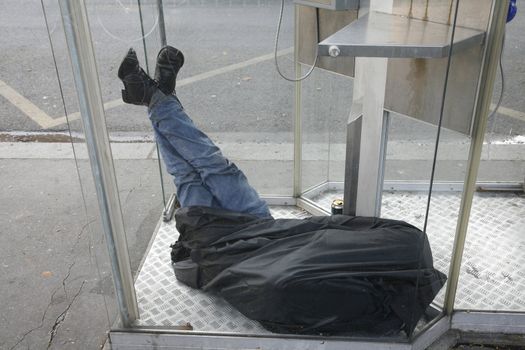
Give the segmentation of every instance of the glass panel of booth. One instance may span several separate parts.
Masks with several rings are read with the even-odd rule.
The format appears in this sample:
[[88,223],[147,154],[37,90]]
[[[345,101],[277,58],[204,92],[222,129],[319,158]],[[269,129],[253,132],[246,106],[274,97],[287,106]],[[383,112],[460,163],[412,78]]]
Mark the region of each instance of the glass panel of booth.
[[[505,74],[506,71],[515,71],[521,62],[516,62],[516,46],[504,45],[502,65],[498,67],[498,60],[488,60],[483,64],[492,66],[497,72],[490,113],[486,121],[484,140],[468,226],[468,232],[461,260],[460,276],[454,298],[454,309],[476,311],[519,312],[525,309],[523,292],[525,273],[521,263],[524,259],[521,247],[524,242],[523,228],[525,213],[525,199],[523,195],[523,186],[525,170],[523,138],[525,123],[519,116],[524,114],[506,106],[515,104],[515,89],[502,90],[502,86],[513,86],[523,79],[515,74]],[[471,154],[475,140],[474,127],[471,135],[457,132],[449,127],[442,127],[435,162],[435,174],[426,222],[428,237],[432,248],[435,266],[445,273],[454,273],[451,263],[454,241],[456,237],[460,218],[462,197],[465,193],[466,176],[470,168],[479,166]],[[466,85],[458,91],[458,80],[477,82],[468,76],[479,73],[485,67],[481,65],[481,53],[476,46],[464,52],[460,51],[454,52],[451,60],[450,75],[445,98],[445,120],[455,113],[449,109],[461,99],[463,110],[474,95]],[[491,2],[482,2],[474,4],[481,13],[477,23],[468,18],[469,1],[459,3],[458,25],[466,25],[483,31],[489,24]],[[506,42],[512,42],[519,33],[510,23],[506,28]],[[433,303],[441,307],[446,296],[444,288]],[[420,152],[424,153],[425,143],[416,139]],[[418,211],[414,210],[413,222],[417,222]],[[484,86],[479,87],[480,91],[493,82],[485,82]],[[468,111],[476,119],[476,110]],[[476,104],[470,103],[471,108],[475,108]],[[485,102],[478,99],[477,104]]]
[[[179,48],[185,53],[186,63],[179,76],[177,93],[193,121],[216,141],[226,155],[243,169],[254,186],[263,196],[291,196],[293,192],[293,147],[294,85],[278,77],[273,61],[273,16],[278,8],[273,1],[243,2],[186,2],[164,3],[163,10],[167,43]],[[121,60],[130,45],[135,47],[146,70],[153,75],[156,53],[161,46],[159,39],[159,2],[139,2],[124,6],[121,2],[87,2],[106,114],[130,256],[133,271],[147,274],[134,276],[144,288],[139,296],[139,309],[146,298],[159,298],[170,291],[159,289],[146,292],[156,286],[152,281],[164,278],[162,284],[176,282],[169,265],[169,244],[175,241],[173,225],[158,225],[165,199],[174,191],[169,174],[159,172],[159,161],[146,110],[140,107],[123,105],[120,98],[121,85],[115,75]],[[452,91],[458,88],[446,70],[460,69],[468,55],[481,56],[481,49],[456,52],[451,40],[452,56],[433,61],[420,58],[398,58],[388,61],[385,89],[388,103],[388,84],[415,81],[412,89],[428,79],[429,72],[440,80],[433,85],[434,122],[420,121],[408,117],[409,113],[394,103],[384,115],[387,131],[381,211],[381,217],[405,220],[426,232],[434,255],[434,266],[443,273],[448,273],[465,168],[468,164],[469,137],[464,133],[443,128],[439,120],[449,117],[455,101]],[[342,196],[347,136],[345,129],[352,103],[352,79],[319,69],[300,85],[300,110],[302,135],[301,191],[313,201],[326,201],[319,205],[328,211],[332,198]],[[93,243],[100,281],[100,293],[109,297],[110,319],[114,314],[111,288],[104,282],[110,280],[110,268],[105,246],[97,220],[97,201],[78,114],[74,112],[67,115],[68,126],[77,141],[74,145],[81,184],[94,239]],[[222,331],[220,320],[234,328],[267,334],[261,327],[247,320],[217,299],[205,297],[192,298],[196,293],[183,286],[176,288],[182,298],[171,298],[168,303],[141,309],[141,326],[182,326],[172,313],[155,318],[161,308],[173,307],[182,302],[190,303],[196,314],[230,311],[239,319],[217,318],[215,327],[201,320],[203,326]],[[278,55],[285,74],[293,77],[293,15],[289,11],[284,18]],[[78,111],[69,62],[59,61],[59,75],[64,88],[66,105],[70,111]],[[68,57],[62,33],[51,36],[59,57]],[[444,287],[434,302],[438,313],[430,311],[425,321],[429,321],[439,313],[444,297]],[[479,266],[466,264],[465,273],[480,272]],[[465,74],[473,74],[466,80],[477,82],[474,77],[480,66],[475,66]],[[512,281],[517,277],[503,271],[501,280]],[[417,71],[423,65],[435,65],[435,69]],[[159,255],[149,260],[149,254],[158,248]],[[510,206],[520,208],[522,196]],[[507,221],[506,229],[521,226]],[[161,275],[154,268],[164,263]],[[215,302],[219,309],[204,307]],[[59,9],[47,4],[50,13]],[[167,240],[155,246],[158,238]],[[405,89],[397,86],[396,95]],[[141,269],[148,263],[152,270]]]
[[[135,46],[140,61],[149,63],[143,67],[151,76],[154,71],[157,52],[161,46],[158,35],[164,30],[168,44],[176,47],[184,53],[185,63],[177,78],[177,95],[194,123],[217,143],[225,155],[245,172],[250,182],[263,197],[292,196],[293,176],[293,136],[292,129],[294,85],[279,78],[274,68],[273,53],[274,15],[278,9],[273,1],[213,2],[165,2],[161,9],[157,1],[139,1],[125,7],[120,1],[111,4],[94,2],[89,7],[95,42],[99,31],[99,41],[115,42],[115,46],[123,49],[111,53],[106,51],[100,54],[111,56],[114,71],[117,67],[127,46]],[[150,243],[149,249],[137,251],[137,256],[142,254],[142,267],[136,282],[141,318],[137,325],[158,325],[164,315],[154,318],[156,305],[148,303],[163,291],[158,287],[175,280],[169,264],[169,246],[177,239],[172,225],[164,228],[161,223],[158,232],[153,225],[141,227],[144,231],[141,240]],[[124,218],[134,222],[139,218],[133,216],[133,210],[139,210],[154,222],[160,218],[161,210],[147,203],[160,196],[158,192],[144,193],[152,188],[139,181],[153,182],[155,161],[144,164],[132,159],[124,170],[134,172],[121,178],[124,183],[138,179],[141,192],[130,184],[129,194],[137,200],[136,205],[123,208]],[[278,59],[288,66],[293,56],[293,12],[287,11],[283,20]],[[144,110],[134,106],[118,106],[127,113],[124,130],[131,134],[138,129],[148,134],[150,127]],[[166,197],[174,191],[171,176],[163,172]],[[119,82],[99,68],[100,73],[119,94]],[[107,111],[109,131],[118,127],[118,114],[111,118],[112,111]],[[148,157],[156,160],[151,137],[147,135]],[[155,269],[159,259],[165,263],[165,269]],[[134,249],[128,233],[128,242],[131,254]],[[154,231],[158,234],[150,241],[146,238]],[[129,32],[126,27],[131,25],[131,18],[136,21]],[[172,319],[176,326],[180,320]],[[162,12],[164,21],[158,16]],[[121,197],[122,204],[127,202]],[[181,300],[172,300],[175,304]]]
[[[292,196],[293,178],[293,84],[278,78],[273,61],[273,40],[274,26],[258,19],[265,18],[269,20],[278,7],[268,1],[232,3],[210,1],[206,3],[185,2],[168,4],[163,7],[165,29],[169,44],[177,47],[184,52],[186,63],[178,77],[177,94],[193,121],[219,145],[227,157],[243,169],[253,186],[264,196]],[[161,46],[160,33],[159,1],[120,2],[86,1],[87,10],[104,106],[106,127],[111,145],[114,169],[116,176],[132,272],[140,275],[156,241],[157,228],[165,201],[175,189],[163,165],[159,174],[159,161],[146,108],[123,104],[121,97],[122,84],[117,77],[118,68],[129,47],[135,48],[142,67],[150,76],[154,73],[157,54]],[[105,297],[109,323],[114,322],[117,303],[111,284],[111,265],[102,231],[94,182],[89,162],[76,94],[63,31],[57,31],[51,38],[58,57],[66,59],[58,62],[59,77],[64,86],[66,104],[69,112],[64,122],[75,137],[74,149],[76,153],[77,166],[93,238],[93,253],[100,278],[100,292]],[[283,21],[278,58],[289,63],[293,55],[293,12],[286,12]],[[159,252],[168,267],[168,276],[157,276],[156,281],[166,283],[161,277],[175,280],[169,264],[169,245],[175,241],[174,230],[170,225],[167,240]],[[49,12],[60,13],[57,5],[45,3]],[[251,31],[252,36],[239,36],[239,31]],[[142,319],[148,321],[147,311],[140,310]],[[130,286],[123,285],[127,293]],[[141,283],[140,276],[134,276]]]
[[[128,49],[134,47],[145,70],[151,71],[150,67],[156,55],[147,53],[147,63],[145,57],[145,42],[154,36],[158,42],[157,22],[158,14],[156,5],[146,4],[99,1],[86,1],[86,5],[98,71],[98,77],[104,103],[106,128],[111,146],[111,155],[117,182],[121,213],[112,213],[123,217],[132,275],[137,273],[164,207],[163,190],[159,175],[159,161],[156,155],[155,143],[145,107],[124,105],[121,98],[122,85],[117,76],[118,67]],[[112,263],[110,259],[96,192],[97,185],[93,180],[93,174],[89,160],[84,128],[81,119],[74,81],[79,78],[73,74],[58,2],[44,1],[43,5],[49,23],[51,43],[56,60],[58,77],[63,95],[66,112],[65,117],[54,120],[57,128],[62,127],[70,133],[86,214],[86,230],[90,235],[90,246],[85,248],[91,252],[94,274],[92,291],[105,300],[99,304],[108,310],[100,315],[106,315],[107,328],[111,327],[117,317],[118,307],[112,279]],[[152,53],[160,48],[160,43],[154,48],[151,40]]]
[[[177,6],[167,5],[163,7],[167,39],[185,53],[187,63],[180,74],[177,92],[186,110],[198,126],[211,136],[229,157],[243,168],[251,182],[263,195],[290,195],[292,190],[292,148],[293,84],[285,81],[276,75],[271,53],[273,47],[272,42],[236,35],[237,31],[257,25],[249,17],[259,18],[276,7],[258,6],[247,7],[234,3],[207,3],[205,7],[189,3],[182,3]],[[328,184],[327,190],[342,191],[341,184],[330,186],[330,180],[340,178],[344,168],[341,157],[346,139],[345,125],[350,107],[352,88],[348,77],[319,70],[301,85],[302,169],[303,189]],[[159,46],[156,36],[148,35],[158,24],[158,8],[143,6],[115,10],[126,16],[134,13],[141,26],[138,38],[127,31],[121,32],[120,26],[102,16],[98,2],[88,8],[97,21],[92,28],[95,42],[114,41],[119,39],[123,53],[130,43],[143,44],[144,55],[148,64],[145,69],[153,73],[154,53]],[[159,305],[151,307],[148,303],[155,295],[164,293],[157,279],[170,277],[150,267],[155,264],[149,255],[155,253],[156,241],[163,239],[162,230],[152,243],[152,250],[140,250],[137,255],[144,254],[143,268],[137,280],[139,304],[141,311],[140,325],[148,326],[168,323],[176,327],[179,320],[168,320],[154,314]],[[412,141],[418,137],[431,145],[436,143],[436,127],[411,120],[407,122],[413,134],[407,133],[407,128],[399,127],[405,117],[384,115],[388,124],[392,124],[393,136],[389,133],[389,145],[399,139]],[[414,222],[414,218],[425,220],[427,216],[416,213],[426,207],[432,164],[436,160],[433,151],[424,156],[427,169],[426,175],[420,173],[421,168],[403,179],[412,180],[416,176],[427,183],[427,189],[418,194],[423,200],[407,211],[393,211],[383,216],[409,221],[423,230],[423,225]],[[287,13],[280,42],[286,48],[292,45],[292,14]],[[120,186],[134,176],[129,176],[140,164],[136,159],[129,163],[130,168],[123,167],[124,173],[119,174],[118,158],[115,158]],[[128,123],[131,119],[142,127],[141,116],[136,107],[118,106],[126,111]],[[285,75],[292,75],[294,66],[286,63],[293,51],[284,49],[280,57]],[[143,202],[144,194],[136,194],[141,207],[150,207],[151,222],[155,222],[160,210]],[[109,78],[110,74],[99,67],[103,87],[106,81],[112,89],[118,91],[115,81]],[[134,206],[126,207],[127,201],[122,197],[124,219],[134,221]],[[149,171],[154,172],[153,161],[136,173],[140,181]],[[109,55],[117,66],[122,56],[104,51],[101,56]],[[118,128],[118,123],[112,124],[111,112],[107,111],[108,129]],[[404,198],[393,200],[401,203],[414,202],[406,194]],[[168,300],[168,305],[174,306],[183,299]],[[263,25],[259,25],[256,32],[270,31]],[[244,21],[228,21],[228,17],[243,18]],[[130,185],[128,197],[137,189]],[[155,230],[149,227],[145,237]],[[384,172],[391,171],[388,162]],[[154,154],[154,149],[148,149],[149,155]],[[169,241],[164,246],[167,255]],[[384,207],[395,207],[386,202]],[[442,77],[443,89],[446,78]],[[97,23],[101,32],[97,34]],[[131,36],[123,39],[119,35]],[[140,188],[147,192],[151,188]]]
[[[461,250],[454,251],[454,246],[467,168],[475,165],[475,160],[469,158],[469,152],[472,146],[472,126],[477,115],[475,109],[483,58],[484,45],[475,45],[465,48],[457,44],[461,26],[481,31],[487,31],[492,3],[488,1],[478,2],[469,1],[453,2],[441,2],[441,6],[426,8],[405,6],[408,2],[395,2],[394,13],[417,19],[428,20],[450,26],[448,33],[449,51],[445,57],[432,59],[389,59],[385,105],[391,112],[388,142],[386,155],[384,187],[381,212],[382,216],[405,220],[423,230],[431,248],[434,267],[445,275],[447,279],[454,278],[450,273],[453,252],[462,255]],[[441,289],[427,311],[426,322],[430,320],[443,310],[447,290],[445,285]],[[471,20],[474,6],[479,15],[476,21]]]
[[[187,113],[198,127],[207,134],[221,149],[226,157],[244,171],[250,182],[262,196],[292,196],[293,144],[293,84],[280,79],[275,71],[273,57],[274,19],[278,10],[272,1],[240,1],[236,2],[212,1],[193,2],[189,1],[175,2],[163,2],[163,12],[167,44],[178,48],[184,53],[185,63],[179,74],[176,91]],[[293,13],[287,12],[283,22],[278,59],[289,63],[293,55]]]
[[[351,78],[320,69],[316,69],[306,81],[302,82],[301,92],[302,152],[302,182],[303,196],[310,197],[314,193],[318,194],[329,189],[342,191],[342,184],[344,180],[344,170],[346,135],[346,124],[352,100],[352,82]],[[303,64],[303,73],[310,68]]]
[[[435,267],[448,276],[451,260],[451,256],[460,209],[466,170],[476,160],[468,159],[471,146],[471,130],[483,55],[483,45],[468,47],[454,46],[456,40],[452,41],[452,24],[457,22],[457,26],[466,27],[483,32],[488,28],[492,1],[479,2],[467,1],[459,2],[457,20],[455,15],[458,2],[442,1],[434,7],[411,1],[394,1],[392,13],[418,20],[428,20],[450,26],[447,34],[451,56],[438,58],[390,58],[388,62],[384,101],[385,110],[386,148],[383,172],[384,180],[380,212],[381,217],[404,220],[425,231],[432,249]],[[335,144],[350,140],[342,136],[341,128],[330,129],[331,125],[336,125],[339,118],[336,113],[319,112],[330,99],[325,97],[320,99],[322,106],[318,106],[309,99],[313,94],[309,85],[319,84],[319,76],[331,74],[321,71],[302,83],[303,156],[303,195],[314,202],[327,213],[333,200],[343,197],[344,166],[338,166],[337,159],[344,159],[345,151],[338,148]],[[523,182],[523,165],[508,162],[509,172],[492,177],[492,181],[504,178],[515,181]],[[444,286],[432,304],[433,310],[429,310],[430,315],[437,315],[442,308],[445,296]],[[361,100],[357,93],[354,79],[354,103],[346,105],[347,113],[352,109],[362,111]],[[480,177],[490,175],[490,168],[482,162]],[[308,148],[320,155],[316,162],[309,159]],[[519,215],[506,224],[518,228]],[[356,63],[356,78],[359,74],[359,65],[364,59],[357,58]],[[323,122],[318,121],[317,114],[328,116]],[[494,130],[497,123],[491,117],[492,125],[488,130]],[[519,134],[515,132],[514,143],[519,143]],[[337,105],[344,105],[344,99],[336,99]],[[485,150],[482,157],[490,157]],[[373,79],[370,73],[365,80]],[[316,146],[316,139],[322,141]],[[337,94],[328,94],[331,98]]]
[[155,142],[146,107],[124,104],[121,97],[122,83],[117,76],[118,69],[129,48],[133,47],[137,53],[140,66],[152,76],[154,72],[156,53],[160,47],[158,28],[158,13],[156,4],[152,2],[88,1],[86,2],[97,63],[98,73],[105,107],[106,127],[110,140],[126,236],[133,274],[137,273],[156,227],[166,200],[163,195],[169,196],[169,186],[164,190],[159,173],[159,161]]
[[[523,194],[525,177],[525,121],[519,96],[523,95],[523,88],[514,88],[519,84],[523,84],[524,77],[520,69],[525,63],[517,45],[513,45],[521,34],[518,23],[511,22],[506,25],[505,41],[502,56],[502,65],[499,67],[494,89],[491,110],[487,123],[482,155],[477,179],[478,187],[474,197],[462,263],[458,289],[455,305],[456,309],[475,311],[508,312],[513,313],[525,311],[525,269],[523,265],[525,258],[525,198]],[[499,110],[493,112],[497,105]]]
[[[352,156],[352,147],[370,148],[372,143],[381,141],[362,139],[353,145],[354,134],[347,131],[356,116],[362,115],[364,128],[376,127],[369,121],[375,118],[383,119],[377,132],[361,131],[361,137],[384,133],[384,161],[379,167],[383,183],[378,214],[382,217],[405,221],[425,231],[433,253],[435,268],[446,275],[449,268],[465,168],[467,162],[470,137],[452,123],[459,107],[467,115],[472,115],[483,50],[480,46],[465,51],[455,50],[452,35],[457,2],[444,2],[425,13],[423,3],[415,3],[414,8],[404,7],[411,2],[394,1],[392,13],[420,20],[427,16],[449,28],[445,39],[452,53],[438,58],[378,58],[358,57],[355,62],[341,61],[344,66],[356,68],[343,71],[326,56],[312,75],[301,83],[302,159],[302,196],[325,212],[330,212],[334,199],[342,199],[348,186],[356,186],[349,182],[349,162]],[[314,49],[308,46],[308,38],[316,32],[312,25],[314,9],[300,8],[299,30],[305,31],[299,41],[299,56],[303,74],[311,63]],[[416,326],[416,333],[441,312],[445,290],[443,286],[432,305]],[[363,114],[372,107],[368,101],[374,100],[387,111],[376,116]],[[330,30],[323,21],[330,13],[318,12],[322,41]],[[470,18],[465,8],[458,8],[458,21],[466,21]],[[338,20],[352,22],[357,16],[338,17]],[[454,96],[462,88],[463,102]],[[375,162],[375,158],[366,158],[357,163]],[[386,80],[378,73],[384,64]],[[487,21],[475,28],[486,31]],[[490,2],[484,2],[484,11],[490,11]],[[473,63],[469,66],[465,63],[469,60]],[[421,250],[425,246],[421,240]],[[417,303],[415,296],[412,305]],[[337,57],[342,60],[350,58]]]

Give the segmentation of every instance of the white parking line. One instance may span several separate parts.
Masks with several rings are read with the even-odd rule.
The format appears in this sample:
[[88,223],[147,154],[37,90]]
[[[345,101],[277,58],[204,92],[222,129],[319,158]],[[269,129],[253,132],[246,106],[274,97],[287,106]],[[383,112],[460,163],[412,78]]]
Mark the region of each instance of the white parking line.
[[[177,86],[179,87],[197,82],[240,69],[263,62],[274,58],[274,54],[271,53],[248,60],[206,72],[178,81]],[[120,99],[115,100],[104,103],[104,109],[106,110],[123,105],[125,103]],[[67,121],[66,116],[54,119],[50,127],[65,124]],[[276,52],[279,57],[293,52],[293,47]],[[69,121],[80,119],[80,111],[69,115],[68,117]]]
[[[53,122],[46,128],[55,127],[63,124],[67,124],[68,118],[70,122],[75,120],[80,119],[80,112],[73,112],[75,113],[70,113],[66,119],[66,116],[65,116],[53,119],[52,118]],[[104,109],[106,110],[123,105],[125,103],[120,99],[116,100],[115,100],[104,103]]]
[[[505,115],[512,118],[523,121],[525,121],[525,113],[523,112],[517,111],[506,107],[500,106],[497,113],[500,114]],[[492,104],[491,107],[492,111],[495,107],[495,104]]]
[[30,101],[4,82],[5,81],[0,80],[0,95],[7,99],[11,103],[43,128],[47,128],[52,127],[54,123],[54,119],[52,118]]
[[[4,81],[0,80],[0,95],[4,97],[11,103],[31,119],[41,126],[42,130],[65,124],[69,121],[80,119],[80,112],[70,113],[67,120],[65,116],[54,118],[51,117],[30,101],[8,85]],[[181,80],[177,84],[179,87],[214,77],[226,73],[230,72],[263,62],[274,58],[274,54],[271,53],[241,62],[206,72]],[[525,113],[501,106],[498,111],[498,113],[521,121],[525,121]],[[115,100],[104,103],[105,111],[119,106],[124,104],[120,98]],[[293,48],[288,48],[277,52],[278,57],[293,52]],[[492,103],[491,107],[492,109],[496,106]]]
[[[211,71],[199,74],[195,76],[181,80],[177,84],[179,87],[210,78],[222,74],[243,68],[273,58],[273,54],[269,54],[246,61],[221,68]],[[525,121],[525,113],[501,106],[498,108],[498,113],[518,120]],[[50,118],[51,120],[48,124],[47,128],[49,128],[67,123],[66,116],[54,119]],[[120,106],[124,104],[121,99],[114,100],[104,103],[104,109],[107,110]],[[69,114],[69,120],[72,121],[80,118],[80,112],[77,112]],[[288,49],[277,52],[279,56],[286,54],[292,51],[292,49]],[[495,104],[490,104],[491,111],[495,108]]]

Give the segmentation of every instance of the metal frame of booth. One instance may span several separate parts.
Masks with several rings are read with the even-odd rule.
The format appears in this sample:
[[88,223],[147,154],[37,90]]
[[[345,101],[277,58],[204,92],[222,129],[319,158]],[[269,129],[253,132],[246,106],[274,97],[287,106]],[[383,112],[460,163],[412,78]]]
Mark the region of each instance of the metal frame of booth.
[[[462,332],[489,333],[512,336],[521,341],[525,333],[525,313],[459,311],[454,309],[455,294],[457,289],[462,257],[485,131],[485,123],[489,109],[502,35],[508,4],[508,0],[494,1],[492,19],[486,38],[484,62],[482,69],[472,132],[472,143],[470,148],[467,174],[464,185],[459,217],[450,267],[443,314],[410,339],[371,339],[328,337],[313,337],[276,335],[256,337],[244,334],[216,334],[192,332],[166,328],[134,328],[133,323],[139,316],[127,249],[125,234],[108,136],[105,123],[105,115],[88,20],[84,0],[59,0],[80,106],[81,115],[98,198],[103,227],[111,262],[120,319],[110,333],[111,345],[116,349],[174,348],[231,349],[261,348],[268,349],[346,349],[350,346],[354,349],[425,349],[452,329]],[[301,186],[301,117],[300,113],[301,85],[298,81],[295,87],[296,112],[295,117],[294,164],[294,195],[290,197],[265,197],[270,205],[296,205],[314,214],[326,214],[325,210],[304,196]],[[161,43],[166,42],[162,4],[162,0],[158,0]],[[339,183],[324,183],[309,192],[318,190],[324,186],[341,187]],[[296,75],[301,76],[300,64],[297,63]]]

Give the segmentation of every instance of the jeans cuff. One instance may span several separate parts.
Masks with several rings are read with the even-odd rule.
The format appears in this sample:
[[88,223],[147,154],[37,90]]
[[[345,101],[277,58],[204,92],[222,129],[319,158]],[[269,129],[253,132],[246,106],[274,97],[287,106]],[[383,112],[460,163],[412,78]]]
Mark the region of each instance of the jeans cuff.
[[162,91],[158,90],[153,95],[151,99],[150,103],[148,107],[148,112],[150,120],[154,121],[162,118],[162,113],[159,113],[159,109],[162,109],[162,106],[168,105],[174,103],[178,106],[172,106],[169,110],[173,109],[173,111],[184,110],[184,109],[180,101],[176,95],[165,95]]
[[156,105],[165,100],[170,96],[164,94],[161,90],[158,90],[152,95],[148,108],[150,115]]

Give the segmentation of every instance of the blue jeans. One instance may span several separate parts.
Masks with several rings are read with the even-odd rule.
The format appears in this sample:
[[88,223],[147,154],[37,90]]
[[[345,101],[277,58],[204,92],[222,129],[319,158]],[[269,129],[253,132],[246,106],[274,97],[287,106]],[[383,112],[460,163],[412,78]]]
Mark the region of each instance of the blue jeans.
[[168,172],[174,177],[174,181],[177,188],[177,195],[182,207],[191,206],[204,206],[221,208],[237,212],[252,214],[262,217],[269,217],[270,213],[267,205],[259,196],[254,188],[250,186],[244,173],[233,163],[224,157],[218,147],[201,131],[194,124],[186,113],[177,97],[172,95],[165,95],[159,91],[153,95],[149,110],[149,116],[153,126],[160,151]]

